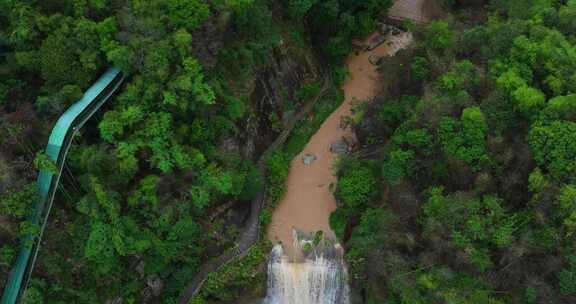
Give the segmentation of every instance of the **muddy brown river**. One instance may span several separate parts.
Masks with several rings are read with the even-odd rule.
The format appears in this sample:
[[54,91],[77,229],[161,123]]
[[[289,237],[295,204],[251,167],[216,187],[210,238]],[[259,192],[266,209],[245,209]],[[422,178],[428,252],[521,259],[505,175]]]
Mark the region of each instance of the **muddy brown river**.
[[[336,209],[336,202],[329,185],[336,182],[333,168],[338,156],[330,152],[330,145],[344,137],[353,139],[355,134],[349,129],[340,128],[342,117],[350,115],[354,100],[365,100],[376,95],[379,87],[379,75],[375,66],[369,62],[369,56],[392,56],[399,50],[407,46],[412,40],[412,36],[409,32],[395,36],[390,36],[386,43],[369,52],[363,52],[350,56],[346,62],[349,72],[349,76],[342,88],[345,94],[345,100],[339,108],[332,113],[313,136],[300,154],[292,160],[286,187],[286,192],[273,214],[271,225],[269,226],[268,237],[274,243],[281,242],[287,255],[291,258],[295,257],[293,242],[293,228],[309,233],[323,231],[325,236],[335,238],[334,232],[330,229],[329,220],[330,213]],[[318,158],[309,165],[303,164],[303,156],[307,154],[313,154]]]

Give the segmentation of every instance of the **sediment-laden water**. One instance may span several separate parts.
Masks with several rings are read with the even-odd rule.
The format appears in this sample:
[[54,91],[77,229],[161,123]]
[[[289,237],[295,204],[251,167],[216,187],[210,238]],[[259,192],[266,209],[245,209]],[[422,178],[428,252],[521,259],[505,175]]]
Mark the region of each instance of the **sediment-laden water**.
[[[292,161],[287,183],[287,191],[274,212],[268,234],[269,239],[276,244],[271,254],[268,267],[268,289],[263,304],[350,304],[347,269],[343,257],[342,248],[333,241],[323,245],[313,241],[311,237],[303,238],[295,237],[294,229],[310,234],[321,231],[326,240],[334,240],[335,236],[329,225],[329,215],[336,207],[336,202],[329,185],[337,181],[333,169],[337,157],[330,150],[330,145],[344,137],[353,138],[355,134],[348,128],[342,128],[341,118],[350,115],[355,100],[366,100],[376,95],[380,87],[377,67],[370,63],[370,57],[391,56],[411,43],[413,36],[409,33],[403,33],[399,35],[388,37],[388,42],[369,52],[363,52],[351,56],[347,61],[350,76],[343,86],[346,100],[322,125],[303,150],[301,154]],[[307,154],[314,155],[314,162],[306,165],[301,158]]]
[[[273,213],[272,220],[268,232],[268,237],[273,243],[282,242],[284,246],[284,252],[289,256],[293,255],[292,240],[292,229],[297,229],[308,232],[323,231],[325,236],[334,238],[335,236],[329,225],[329,216],[336,208],[336,202],[333,194],[330,189],[330,184],[335,183],[336,179],[333,168],[338,156],[330,152],[330,146],[343,138],[354,138],[354,134],[350,128],[342,128],[342,117],[350,116],[355,99],[361,101],[370,99],[378,93],[381,87],[380,76],[375,65],[370,63],[369,57],[392,56],[398,51],[411,43],[413,36],[409,33],[404,33],[396,36],[389,37],[387,42],[372,51],[355,54],[348,58],[347,63],[349,77],[342,87],[346,99],[339,108],[332,113],[313,136],[301,153],[292,161],[286,185],[286,193]],[[302,157],[308,154],[315,155],[315,161],[310,165],[303,164]]]

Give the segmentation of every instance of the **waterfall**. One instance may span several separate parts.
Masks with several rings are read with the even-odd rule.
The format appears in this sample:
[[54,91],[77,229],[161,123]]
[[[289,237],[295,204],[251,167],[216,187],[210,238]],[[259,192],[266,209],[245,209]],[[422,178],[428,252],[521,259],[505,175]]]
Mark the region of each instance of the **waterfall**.
[[264,304],[349,304],[349,288],[347,280],[347,270],[341,254],[342,250],[338,244],[318,250],[317,248],[310,246],[311,241],[299,241],[300,245],[304,245],[303,262],[291,262],[289,257],[284,252],[282,245],[278,244],[273,248],[268,266],[268,289]]

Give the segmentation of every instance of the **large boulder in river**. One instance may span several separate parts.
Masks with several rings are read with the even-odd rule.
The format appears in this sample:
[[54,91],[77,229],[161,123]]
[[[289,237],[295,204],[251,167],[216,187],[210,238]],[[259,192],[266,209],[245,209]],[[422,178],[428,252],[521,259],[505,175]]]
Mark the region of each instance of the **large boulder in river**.
[[317,156],[313,154],[307,154],[302,157],[302,159],[304,164],[307,165],[311,165],[317,158]]
[[344,155],[349,153],[349,146],[345,140],[341,139],[331,144],[330,149],[331,152],[335,154]]

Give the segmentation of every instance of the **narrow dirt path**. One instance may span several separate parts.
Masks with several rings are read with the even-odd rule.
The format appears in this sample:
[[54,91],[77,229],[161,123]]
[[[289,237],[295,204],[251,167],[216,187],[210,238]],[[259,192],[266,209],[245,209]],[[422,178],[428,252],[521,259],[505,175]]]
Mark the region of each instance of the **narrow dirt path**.
[[[381,45],[372,51],[350,56],[346,62],[349,72],[349,77],[342,87],[345,93],[345,100],[341,106],[333,112],[311,139],[301,153],[292,161],[285,195],[274,212],[268,234],[268,238],[274,242],[280,241],[289,257],[294,258],[295,254],[293,246],[293,228],[309,233],[322,230],[325,236],[333,239],[335,236],[329,225],[329,214],[336,209],[336,201],[330,190],[330,184],[336,182],[333,167],[337,157],[330,152],[330,145],[344,137],[353,139],[354,135],[350,129],[341,129],[341,118],[350,115],[354,100],[365,100],[377,94],[379,89],[379,75],[375,66],[369,62],[369,56],[392,56],[399,50],[407,46],[412,40],[412,36],[409,32],[395,36],[390,36],[386,43]],[[310,165],[304,165],[302,157],[307,154],[313,154],[318,158]]]

